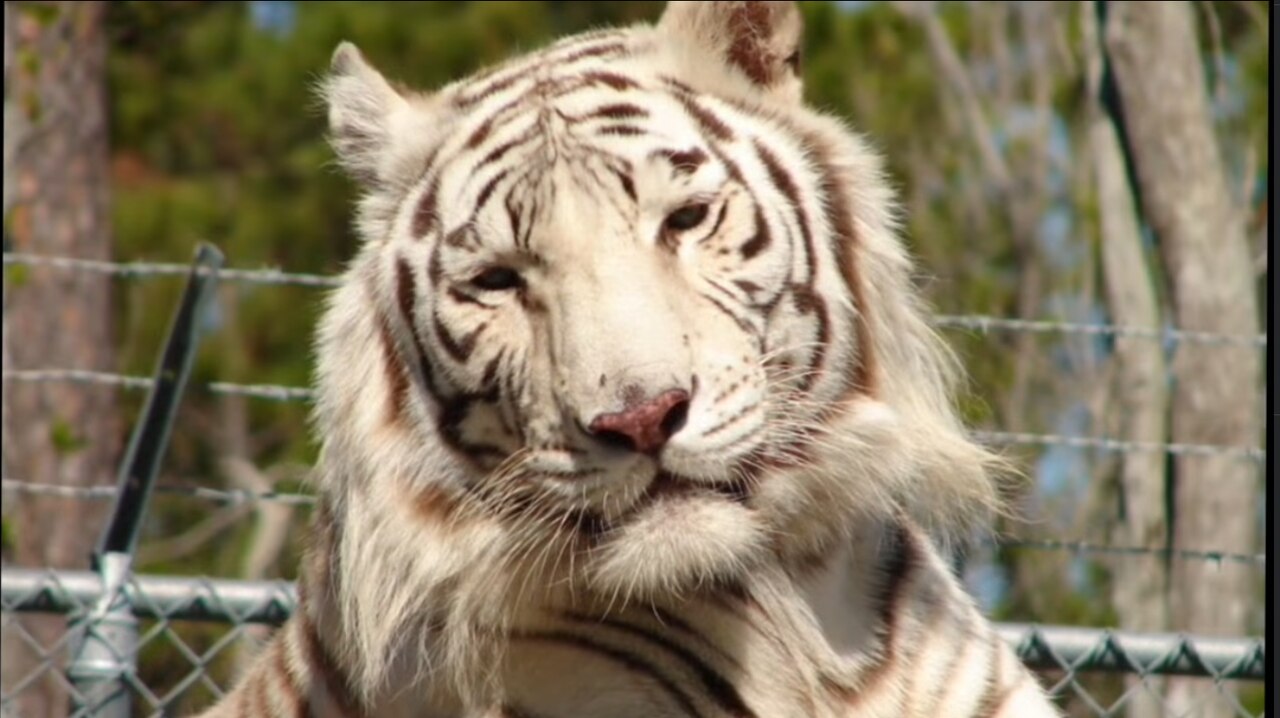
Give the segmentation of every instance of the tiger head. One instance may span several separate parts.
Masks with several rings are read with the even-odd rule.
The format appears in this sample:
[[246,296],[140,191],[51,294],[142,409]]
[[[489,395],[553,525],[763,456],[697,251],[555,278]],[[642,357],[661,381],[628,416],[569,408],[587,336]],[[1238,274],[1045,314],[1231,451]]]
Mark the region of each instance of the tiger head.
[[[580,35],[430,93],[396,89],[348,43],[338,47],[323,88],[339,162],[363,185],[357,223],[364,243],[326,315],[320,338],[318,423],[325,441],[325,490],[373,535],[393,536],[397,560],[420,563],[440,575],[465,571],[486,550],[516,561],[568,564],[578,585],[603,595],[650,597],[735,582],[760,562],[812,563],[858,519],[909,510],[937,525],[991,503],[987,453],[968,441],[949,404],[950,362],[917,308],[879,160],[856,135],[800,101],[800,11],[790,2],[673,2],[657,25]],[[445,540],[470,547],[451,562],[421,556]]]

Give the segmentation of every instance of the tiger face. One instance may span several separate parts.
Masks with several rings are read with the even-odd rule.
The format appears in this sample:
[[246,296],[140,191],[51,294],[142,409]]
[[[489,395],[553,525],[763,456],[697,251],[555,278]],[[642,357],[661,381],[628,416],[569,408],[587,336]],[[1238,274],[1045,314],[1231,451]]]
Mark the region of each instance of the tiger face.
[[[320,420],[332,445],[361,446],[367,462],[405,478],[410,503],[467,507],[432,514],[444,522],[499,518],[528,544],[564,542],[575,572],[599,591],[643,596],[729,580],[768,557],[817,551],[857,509],[882,508],[895,482],[912,469],[893,403],[881,400],[868,298],[897,288],[864,282],[859,265],[904,274],[879,193],[878,166],[865,151],[799,103],[799,16],[792,3],[673,3],[658,26],[582,35],[425,96],[397,91],[349,45],[339,46],[325,87],[335,148],[344,164],[366,187],[359,223],[366,240],[322,332]],[[385,397],[373,413],[370,390]]]

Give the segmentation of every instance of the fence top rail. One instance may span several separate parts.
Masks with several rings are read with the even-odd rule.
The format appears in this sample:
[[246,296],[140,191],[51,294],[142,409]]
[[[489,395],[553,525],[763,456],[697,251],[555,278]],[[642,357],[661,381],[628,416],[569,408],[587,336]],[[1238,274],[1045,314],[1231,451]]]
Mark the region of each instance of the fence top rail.
[[[1208,676],[1219,679],[1263,680],[1266,641],[1259,637],[1208,637],[1169,633],[1140,633],[1103,628],[1007,623],[997,625],[998,634],[1031,666],[1072,672],[1097,671]],[[297,592],[293,583],[282,581],[255,581],[166,576],[134,575],[124,592],[136,616],[164,621],[185,620],[281,625],[297,608]],[[103,590],[100,576],[90,571],[63,571],[3,567],[0,602],[6,611],[78,615],[93,605]]]
[[[1130,327],[1106,324],[1051,320],[1034,320],[971,314],[959,315],[938,315],[934,319],[936,325],[945,328],[971,330],[986,334],[994,331],[1071,334],[1142,339],[1175,343],[1191,343],[1224,346],[1251,346],[1262,348],[1267,347],[1267,335],[1233,335],[1214,332],[1163,328]],[[124,278],[184,276],[191,270],[187,264],[139,261],[119,262],[13,252],[4,252],[3,264],[95,273]],[[332,275],[292,272],[277,268],[243,269],[230,268],[218,270],[220,281],[265,285],[287,285],[317,288],[333,288],[340,284],[340,278]]]

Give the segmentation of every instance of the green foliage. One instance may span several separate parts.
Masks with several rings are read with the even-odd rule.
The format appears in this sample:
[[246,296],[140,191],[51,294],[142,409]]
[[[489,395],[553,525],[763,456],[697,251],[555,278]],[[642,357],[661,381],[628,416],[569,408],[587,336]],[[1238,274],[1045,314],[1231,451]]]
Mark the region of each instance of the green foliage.
[[87,443],[85,438],[76,434],[70,423],[59,417],[52,422],[50,430],[50,441],[56,453],[65,456],[81,450]]
[[15,546],[14,530],[13,523],[7,516],[0,520],[0,552],[7,557],[9,553]]
[[35,19],[37,23],[43,27],[47,27],[58,20],[61,14],[59,9],[55,3],[24,2],[15,4],[23,15]]
[[5,266],[5,283],[7,288],[15,288],[23,286],[29,281],[30,275],[30,268],[24,265],[15,265]]

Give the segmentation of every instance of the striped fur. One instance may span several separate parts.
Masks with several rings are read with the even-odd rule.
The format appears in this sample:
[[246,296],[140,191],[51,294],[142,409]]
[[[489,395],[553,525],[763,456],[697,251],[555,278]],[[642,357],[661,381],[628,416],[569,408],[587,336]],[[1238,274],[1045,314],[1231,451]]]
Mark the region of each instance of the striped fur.
[[952,365],[917,302],[880,161],[853,131],[800,103],[798,10],[786,2],[673,2],[658,25],[582,34],[426,95],[396,90],[349,45],[339,47],[324,89],[338,159],[366,188],[357,217],[364,243],[330,302],[319,336],[320,507],[302,580],[302,605],[246,677],[209,715],[422,716],[1056,716],[1035,682],[963,592],[937,547],[995,509],[994,457],[968,441],[950,403]]

